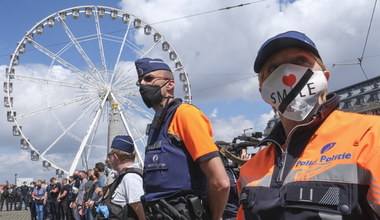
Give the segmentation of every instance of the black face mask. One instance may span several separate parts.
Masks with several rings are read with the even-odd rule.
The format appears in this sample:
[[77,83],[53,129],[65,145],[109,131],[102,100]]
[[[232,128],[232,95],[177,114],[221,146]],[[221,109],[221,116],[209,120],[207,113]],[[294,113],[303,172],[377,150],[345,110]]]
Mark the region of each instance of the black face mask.
[[145,104],[148,108],[150,108],[159,104],[162,100],[164,98],[161,93],[161,88],[166,85],[169,81],[166,82],[166,83],[161,86],[157,85],[140,85],[140,89],[139,90],[143,100]]

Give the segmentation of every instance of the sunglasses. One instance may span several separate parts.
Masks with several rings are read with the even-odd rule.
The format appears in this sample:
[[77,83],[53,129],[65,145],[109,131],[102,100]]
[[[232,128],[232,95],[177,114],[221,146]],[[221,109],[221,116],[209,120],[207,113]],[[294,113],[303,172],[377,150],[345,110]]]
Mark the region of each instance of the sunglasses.
[[137,86],[140,86],[142,81],[144,80],[147,83],[153,83],[153,81],[158,80],[170,80],[170,78],[166,77],[162,77],[150,75],[146,75],[146,76],[139,79],[138,80],[136,83]]
[[108,152],[107,157],[111,157],[114,153],[109,153]]

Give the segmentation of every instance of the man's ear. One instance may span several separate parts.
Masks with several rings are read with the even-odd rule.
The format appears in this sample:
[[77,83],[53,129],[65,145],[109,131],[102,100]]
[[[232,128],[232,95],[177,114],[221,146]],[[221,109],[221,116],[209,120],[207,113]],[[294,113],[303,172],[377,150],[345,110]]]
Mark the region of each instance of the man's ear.
[[328,82],[330,76],[330,72],[327,70],[326,70],[323,72]]
[[168,91],[172,89],[174,90],[175,85],[175,81],[174,80],[170,80],[166,85],[166,88]]

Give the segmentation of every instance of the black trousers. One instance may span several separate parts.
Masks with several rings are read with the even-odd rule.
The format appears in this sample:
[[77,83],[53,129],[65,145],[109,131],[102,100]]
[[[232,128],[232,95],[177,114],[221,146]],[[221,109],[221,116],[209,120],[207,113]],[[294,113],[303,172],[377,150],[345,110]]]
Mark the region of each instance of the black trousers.
[[26,211],[28,206],[29,200],[29,196],[27,195],[21,195],[21,199],[20,204],[22,208],[22,203],[24,203],[24,207]]
[[2,198],[0,200],[0,211],[4,210],[3,209],[3,207],[5,199],[1,196]]
[[9,198],[9,197],[5,199],[6,206],[6,210],[8,211],[12,211],[13,203],[13,198]]
[[59,211],[61,218],[61,220],[72,220],[72,216],[71,211],[69,206],[70,202],[68,200],[64,200],[59,202]]
[[59,205],[57,199],[52,199],[50,202],[50,212],[52,219],[53,220],[60,220],[60,214]]
[[33,199],[29,204],[30,211],[31,215],[31,220],[37,220],[37,214],[35,205],[35,201]]

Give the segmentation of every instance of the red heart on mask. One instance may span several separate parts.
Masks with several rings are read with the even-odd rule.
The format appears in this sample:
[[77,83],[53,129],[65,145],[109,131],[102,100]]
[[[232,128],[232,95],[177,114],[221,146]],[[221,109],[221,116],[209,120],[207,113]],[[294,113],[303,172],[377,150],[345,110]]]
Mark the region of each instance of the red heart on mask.
[[291,75],[287,75],[282,77],[282,81],[284,85],[289,86],[289,87],[294,85],[296,81],[296,76],[293,74],[289,74]]

